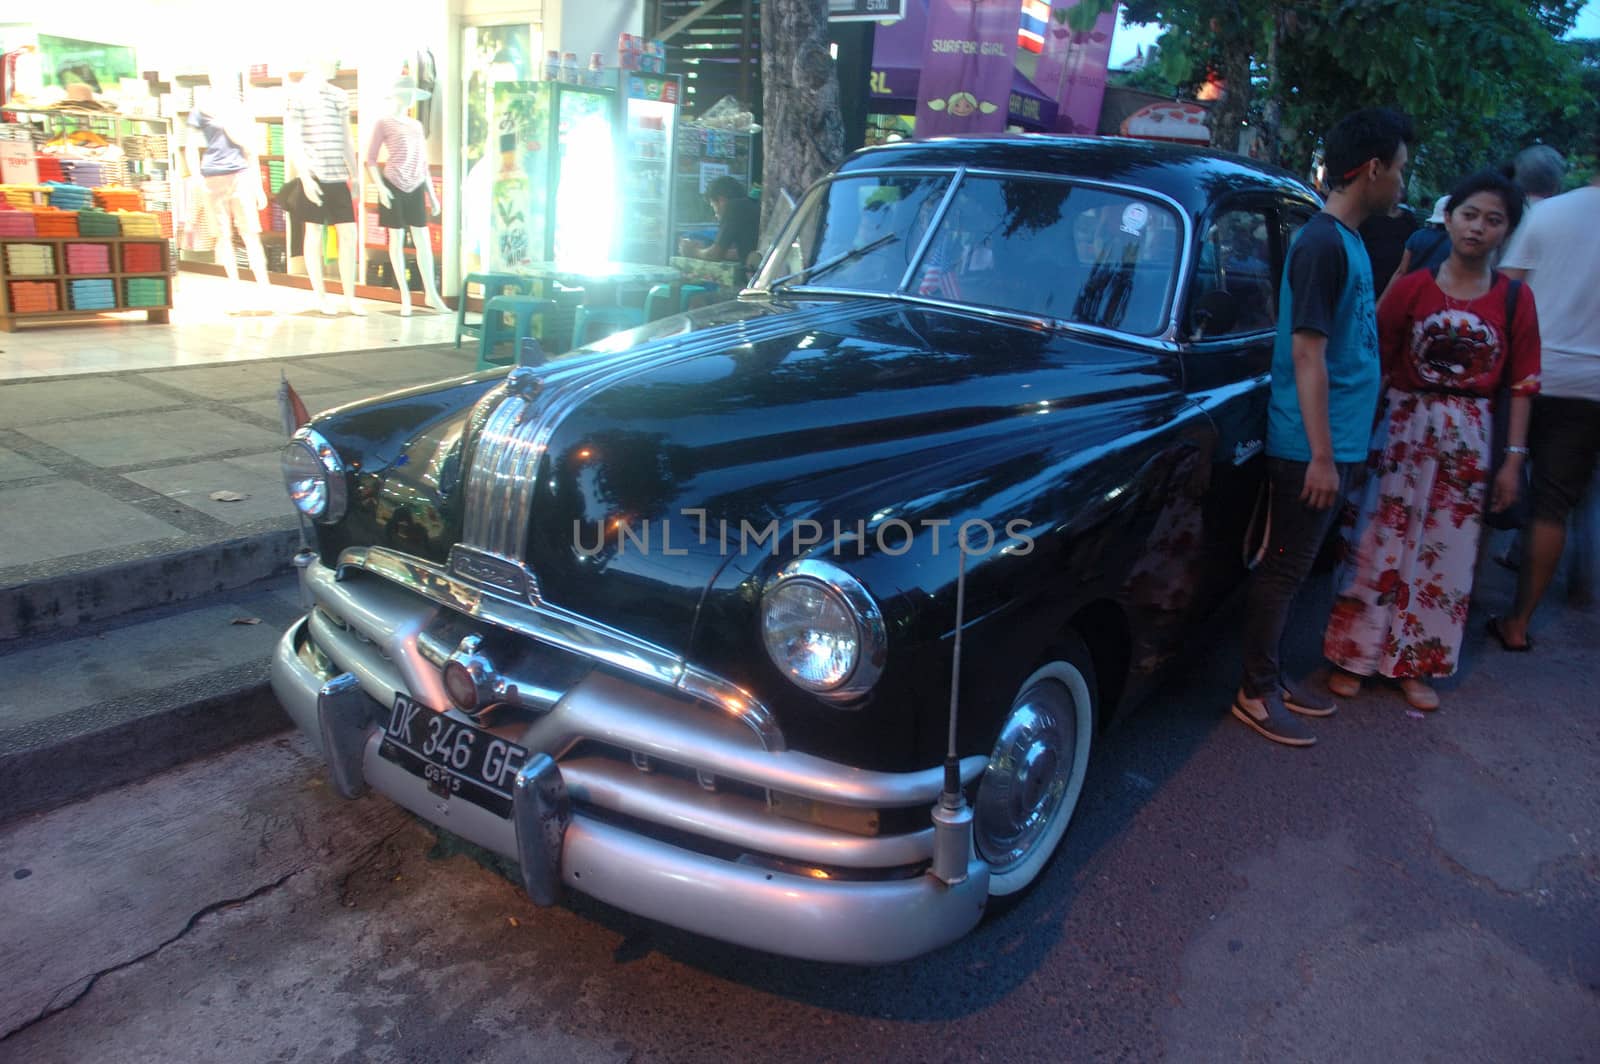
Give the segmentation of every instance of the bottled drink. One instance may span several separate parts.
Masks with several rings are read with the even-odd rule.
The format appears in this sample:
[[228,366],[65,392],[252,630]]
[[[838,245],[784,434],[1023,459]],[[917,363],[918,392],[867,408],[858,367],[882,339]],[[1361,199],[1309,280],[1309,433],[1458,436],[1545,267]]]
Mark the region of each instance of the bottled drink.
[[594,87],[600,87],[603,83],[603,60],[601,52],[593,52],[589,62],[587,84]]
[[544,71],[544,80],[549,81],[561,80],[561,65],[560,54],[557,50],[551,49],[546,52]]
[[580,80],[577,58],[575,52],[565,52],[561,60],[561,80],[571,84],[577,84]]

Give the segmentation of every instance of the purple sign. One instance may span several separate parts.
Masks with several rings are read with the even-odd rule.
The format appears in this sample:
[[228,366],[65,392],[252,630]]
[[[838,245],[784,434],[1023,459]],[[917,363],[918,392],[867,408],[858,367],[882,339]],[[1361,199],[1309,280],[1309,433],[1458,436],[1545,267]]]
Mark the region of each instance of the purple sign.
[[1019,0],[930,0],[926,40],[918,89],[915,132],[918,139],[947,134],[1003,131],[1006,125],[1021,12]]
[[[1115,3],[1106,4],[1101,0],[1052,0],[1049,24],[1045,34],[1043,48],[1037,63],[1034,81],[1041,90],[1059,103],[1056,130],[1060,132],[1092,134],[1096,132],[1106,83],[1107,67],[1117,15]],[[1082,3],[1111,8],[1100,12],[1091,29],[1077,31],[1069,25],[1069,14]]]

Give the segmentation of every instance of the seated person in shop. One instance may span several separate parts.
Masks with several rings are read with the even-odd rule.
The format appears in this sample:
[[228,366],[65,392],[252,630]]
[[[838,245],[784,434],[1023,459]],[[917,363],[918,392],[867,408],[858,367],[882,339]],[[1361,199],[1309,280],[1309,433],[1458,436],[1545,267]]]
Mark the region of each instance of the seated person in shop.
[[733,177],[723,176],[708,183],[706,197],[718,220],[719,226],[715,241],[710,246],[686,237],[680,243],[680,255],[715,261],[745,262],[757,248],[759,237],[760,208],[758,203],[750,198],[743,184]]

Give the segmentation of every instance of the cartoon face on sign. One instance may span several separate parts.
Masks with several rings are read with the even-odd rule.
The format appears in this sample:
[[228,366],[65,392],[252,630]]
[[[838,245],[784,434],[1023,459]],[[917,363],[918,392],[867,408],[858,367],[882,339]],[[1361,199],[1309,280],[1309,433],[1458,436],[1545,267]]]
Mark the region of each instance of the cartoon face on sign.
[[950,115],[960,118],[966,118],[977,112],[992,114],[998,109],[998,105],[985,101],[980,103],[971,92],[961,91],[952,94],[946,99],[935,99],[928,102],[929,109],[936,112],[948,111]]

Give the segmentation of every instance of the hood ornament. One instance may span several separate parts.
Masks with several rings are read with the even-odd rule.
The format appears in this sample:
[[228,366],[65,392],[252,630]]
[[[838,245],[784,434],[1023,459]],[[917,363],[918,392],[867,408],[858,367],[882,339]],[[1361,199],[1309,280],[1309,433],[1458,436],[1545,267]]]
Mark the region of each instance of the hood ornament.
[[534,401],[543,389],[544,382],[538,373],[530,367],[518,366],[508,374],[505,383],[505,397],[522,400],[524,405],[517,419],[517,426],[524,425],[531,421],[534,413]]

